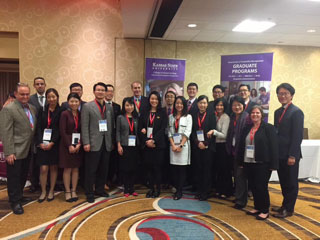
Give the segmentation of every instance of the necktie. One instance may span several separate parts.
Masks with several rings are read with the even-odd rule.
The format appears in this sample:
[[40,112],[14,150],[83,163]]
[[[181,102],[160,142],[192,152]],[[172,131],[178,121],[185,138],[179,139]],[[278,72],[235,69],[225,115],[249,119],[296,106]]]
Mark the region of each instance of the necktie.
[[168,109],[167,115],[169,116],[171,113],[171,108],[169,106]]
[[187,104],[188,107],[190,107],[191,103],[190,99]]
[[40,104],[43,108],[44,102],[44,96],[39,96],[40,102]]

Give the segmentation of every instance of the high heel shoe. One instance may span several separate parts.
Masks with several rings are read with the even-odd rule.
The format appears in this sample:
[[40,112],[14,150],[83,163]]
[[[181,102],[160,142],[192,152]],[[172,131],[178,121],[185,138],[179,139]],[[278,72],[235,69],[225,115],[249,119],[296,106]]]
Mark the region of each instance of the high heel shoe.
[[78,196],[74,197],[72,197],[73,193],[76,193],[76,191],[71,191],[71,198],[73,202],[74,202],[78,201],[79,197]]
[[[66,202],[70,202],[69,203],[73,202],[73,200],[71,196],[71,192],[65,192],[65,196]],[[70,194],[70,197],[68,198],[67,199],[67,194]]]
[[256,217],[257,220],[267,220],[265,219],[269,218],[269,212],[266,217],[262,217],[258,215]]
[[147,192],[146,197],[149,198],[153,197],[154,193],[154,191],[155,190],[151,189]]
[[46,198],[46,194],[45,193],[44,198],[39,198],[42,196],[39,197],[37,201],[39,202],[37,203],[41,203],[44,202]]

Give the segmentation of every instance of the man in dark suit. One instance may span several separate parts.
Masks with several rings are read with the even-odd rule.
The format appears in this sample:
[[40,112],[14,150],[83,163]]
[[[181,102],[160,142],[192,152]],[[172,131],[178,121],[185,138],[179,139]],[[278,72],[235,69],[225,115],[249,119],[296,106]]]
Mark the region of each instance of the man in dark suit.
[[258,104],[250,100],[250,85],[242,84],[241,83],[238,89],[239,96],[240,96],[244,99],[245,103],[245,111],[249,113],[254,105],[256,105]]
[[[113,148],[110,154],[110,160],[108,177],[106,183],[107,184],[115,183],[118,177],[119,177],[118,164],[118,152],[116,148],[115,133],[114,135],[113,133]],[[117,131],[116,130],[116,122],[117,118],[121,113],[121,109],[120,105],[112,101],[114,96],[114,86],[110,84],[106,84],[105,102],[111,106],[112,106],[114,118],[114,124],[115,122],[114,129],[114,133]]]
[[283,199],[282,206],[279,208],[272,208],[272,210],[279,213],[273,215],[274,217],[283,218],[290,216],[292,216],[298,193],[298,180],[299,162],[302,156],[301,153],[301,144],[303,137],[304,115],[302,111],[296,106],[291,103],[296,90],[288,83],[282,83],[277,87],[276,91],[278,99],[282,106],[274,112],[274,125],[277,131],[279,142],[279,167],[278,174],[282,191]]
[[187,100],[188,112],[188,113],[192,115],[198,112],[197,100],[196,96],[198,92],[198,85],[195,83],[192,82],[187,85],[187,92],[189,99]]
[[[70,92],[71,93],[77,93],[79,96],[80,98],[80,100],[83,94],[83,86],[79,83],[73,83],[69,86]],[[70,108],[69,107],[69,106],[67,101],[61,104],[62,111]],[[79,110],[80,112],[83,106],[86,102],[81,100],[79,108]]]
[[21,203],[31,200],[23,197],[23,191],[27,178],[31,156],[31,151],[32,143],[36,127],[36,108],[32,105],[28,103],[30,96],[30,89],[27,84],[19,83],[18,84],[15,91],[16,100],[3,108],[0,115],[0,127],[3,144],[3,148],[7,165],[7,185],[9,200],[14,214],[23,214],[24,212]]
[[[223,98],[224,97],[224,93],[225,89],[222,85],[215,85],[212,90],[213,101],[210,101],[208,105],[208,110],[207,110],[208,112],[213,113],[215,112],[214,105],[214,101],[219,98]],[[227,109],[224,109],[225,112],[227,112]]]
[[131,89],[133,93],[133,99],[135,104],[135,108],[139,116],[143,113],[147,111],[148,111],[148,98],[144,96],[142,96],[142,85],[141,83],[136,81],[131,84]]
[[[29,103],[33,105],[36,108],[37,112],[37,116],[39,112],[40,111],[44,110],[46,103],[45,91],[46,87],[45,79],[42,77],[37,77],[33,79],[35,80],[33,85],[36,91],[36,93],[30,96]],[[39,176],[40,170],[38,165],[35,160],[36,158],[36,147],[34,147],[33,150],[33,154],[31,160],[30,166],[31,178],[31,185],[29,189],[30,192],[34,192],[38,190],[40,188],[39,183]]]

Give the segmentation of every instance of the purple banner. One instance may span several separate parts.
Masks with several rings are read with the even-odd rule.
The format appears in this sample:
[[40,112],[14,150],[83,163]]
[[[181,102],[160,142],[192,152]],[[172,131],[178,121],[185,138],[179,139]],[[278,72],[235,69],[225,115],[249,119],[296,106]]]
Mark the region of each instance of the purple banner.
[[185,77],[185,66],[186,62],[185,60],[167,59],[150,58],[146,58],[146,81],[151,80],[165,80],[180,81],[184,81]]
[[235,55],[231,55],[221,56],[221,81],[271,81],[272,71],[273,57],[273,53],[262,53],[258,54],[251,54]]

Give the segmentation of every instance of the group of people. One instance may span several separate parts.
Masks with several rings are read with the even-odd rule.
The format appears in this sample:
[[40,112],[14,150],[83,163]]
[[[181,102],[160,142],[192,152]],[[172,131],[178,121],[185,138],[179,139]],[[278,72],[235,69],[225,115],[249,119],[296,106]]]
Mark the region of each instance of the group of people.
[[[180,200],[183,195],[183,188],[188,184],[193,186],[195,197],[201,201],[207,200],[213,187],[217,197],[226,198],[235,195],[235,209],[243,209],[247,204],[249,186],[254,196],[254,209],[246,213],[256,216],[259,221],[269,217],[270,200],[268,190],[268,183],[272,170],[278,170],[280,182],[284,199],[281,207],[273,210],[277,211],[274,217],[286,217],[292,215],[298,192],[298,171],[301,154],[300,145],[302,140],[304,115],[301,110],[291,103],[296,90],[288,83],[279,84],[276,91],[278,99],[282,107],[275,111],[274,125],[264,122],[263,107],[250,100],[250,86],[243,84],[239,86],[237,95],[228,102],[224,96],[224,87],[220,85],[214,86],[212,92],[214,100],[209,102],[208,96],[202,95],[197,97],[198,85],[190,82],[187,87],[188,100],[172,91],[166,91],[164,98],[165,103],[160,102],[162,98],[157,91],[152,91],[147,98],[142,95],[142,84],[136,81],[130,85],[134,96],[123,98],[122,107],[112,101],[114,86],[100,82],[93,86],[94,100],[87,103],[81,100],[83,87],[78,83],[71,84],[67,101],[59,105],[59,94],[53,87],[45,90],[46,84],[44,78],[38,77],[33,80],[37,93],[31,96],[28,84],[18,83],[15,93],[16,100],[5,106],[1,112],[1,137],[7,162],[8,191],[9,199],[14,213],[23,214],[22,203],[25,199],[22,194],[29,167],[29,161],[33,159],[33,176],[40,181],[41,193],[38,202],[54,200],[54,188],[57,177],[58,167],[63,168],[63,178],[65,190],[65,200],[69,202],[78,201],[77,188],[81,164],[84,172],[83,177],[86,198],[89,203],[94,202],[94,195],[108,197],[105,187],[110,164],[116,159],[124,186],[124,197],[138,196],[134,188],[137,175],[148,187],[146,198],[155,198],[160,196],[162,183],[170,183],[175,187],[174,200]],[[48,193],[46,189],[48,176],[50,171],[50,185]]]

